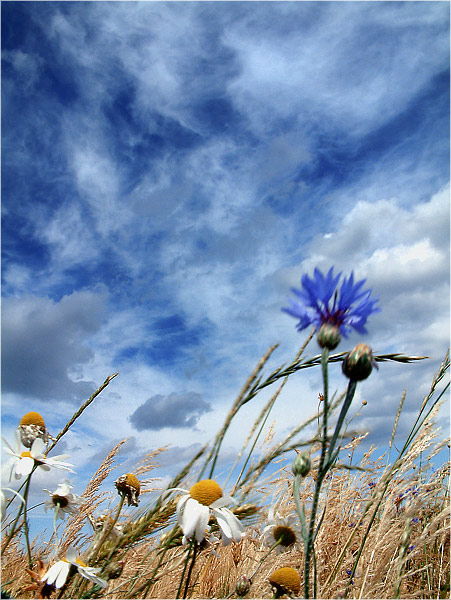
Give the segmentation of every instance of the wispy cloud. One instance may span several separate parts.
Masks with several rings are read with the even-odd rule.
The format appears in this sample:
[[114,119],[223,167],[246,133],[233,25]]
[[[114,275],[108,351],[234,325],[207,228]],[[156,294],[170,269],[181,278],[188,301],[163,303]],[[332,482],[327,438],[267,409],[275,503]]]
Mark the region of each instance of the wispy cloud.
[[[377,398],[377,409],[368,402],[366,418],[375,418],[382,404],[388,416],[405,385],[404,376],[415,373],[416,389],[422,392],[449,343],[449,12],[445,3],[298,2],[68,3],[3,3],[3,17],[9,24],[3,39],[3,388],[9,424],[33,400],[41,411],[53,406],[52,426],[61,427],[70,416],[75,402],[85,398],[110,372],[121,372],[96,405],[96,417],[71,439],[80,446],[76,459],[89,458],[91,437],[107,446],[111,437],[132,436],[137,449],[148,449],[148,430],[155,445],[164,445],[175,430],[178,446],[188,448],[213,434],[251,369],[271,343],[282,342],[274,361],[290,359],[302,342],[291,321],[279,310],[303,273],[332,266],[366,280],[380,300],[382,311],[370,321],[368,341],[378,350],[432,355],[429,365],[387,368],[364,386],[368,399]],[[299,410],[299,422],[311,414],[319,382],[313,377],[286,389],[286,403],[273,412],[281,430],[293,423],[288,404]],[[245,419],[230,432],[230,447],[238,447],[244,434]],[[386,424],[372,421],[375,438],[381,438]],[[419,399],[405,401],[409,411]]]

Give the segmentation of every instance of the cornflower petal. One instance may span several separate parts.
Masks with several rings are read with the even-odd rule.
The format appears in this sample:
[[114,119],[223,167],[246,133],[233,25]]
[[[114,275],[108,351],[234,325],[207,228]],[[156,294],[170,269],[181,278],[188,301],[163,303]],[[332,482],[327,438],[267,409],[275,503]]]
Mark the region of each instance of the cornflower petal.
[[370,300],[372,290],[364,290],[365,279],[355,282],[353,271],[349,277],[343,279],[340,289],[337,288],[341,274],[334,275],[332,266],[325,276],[315,267],[313,279],[304,274],[301,279],[302,286],[301,290],[293,289],[293,293],[297,296],[298,301],[289,300],[290,306],[281,310],[298,319],[297,329],[301,331],[310,325],[321,326],[326,324],[338,328],[346,338],[352,328],[361,333],[367,333],[364,326],[371,313],[381,311],[376,307],[377,299]]

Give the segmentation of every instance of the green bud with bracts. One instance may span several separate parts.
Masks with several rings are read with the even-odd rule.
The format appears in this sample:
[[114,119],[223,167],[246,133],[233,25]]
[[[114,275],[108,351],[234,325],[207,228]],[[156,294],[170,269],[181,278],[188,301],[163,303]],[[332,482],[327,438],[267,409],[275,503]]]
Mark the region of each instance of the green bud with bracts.
[[345,376],[354,381],[361,381],[369,377],[374,366],[378,368],[376,363],[373,358],[371,347],[365,344],[358,344],[354,349],[347,354],[342,364],[342,369]]
[[292,464],[292,470],[294,475],[299,475],[302,477],[306,477],[310,471],[311,467],[311,461],[308,454],[306,452],[302,452],[296,451],[297,455],[295,459]]
[[339,344],[341,340],[341,336],[339,327],[330,323],[324,323],[320,328],[318,333],[317,338],[318,343],[321,348],[327,348],[331,350],[335,349]]

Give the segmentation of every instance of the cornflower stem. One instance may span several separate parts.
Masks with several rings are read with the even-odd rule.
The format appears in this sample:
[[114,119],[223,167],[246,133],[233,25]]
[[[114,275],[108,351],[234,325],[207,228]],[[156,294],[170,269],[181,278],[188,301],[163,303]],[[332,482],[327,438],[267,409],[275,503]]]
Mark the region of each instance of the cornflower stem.
[[326,473],[328,465],[324,468],[327,450],[328,411],[328,367],[329,349],[323,348],[321,360],[324,390],[323,399],[324,404],[322,430],[321,449],[321,453],[318,468],[317,478],[312,506],[307,540],[305,550],[304,577],[304,594],[305,598],[309,598],[310,588],[310,562],[313,550],[315,531],[315,522],[321,486]]
[[357,384],[357,381],[353,380],[350,380],[348,386],[346,396],[340,412],[339,416],[332,439],[329,448],[327,458],[328,463],[326,467],[327,469],[331,467],[334,460],[332,457],[333,451],[342,427],[345,418],[354,397]]
[[23,508],[24,518],[24,534],[27,550],[27,555],[29,568],[32,569],[33,565],[31,554],[31,549],[29,539],[29,531],[27,519],[27,506],[29,489],[31,478],[31,472],[27,478],[26,482],[23,496],[24,500]]
[[293,484],[293,493],[295,501],[296,509],[301,525],[301,533],[303,538],[304,544],[304,548],[306,549],[307,542],[308,538],[304,507],[300,501],[300,484],[302,479],[302,475],[296,475]]

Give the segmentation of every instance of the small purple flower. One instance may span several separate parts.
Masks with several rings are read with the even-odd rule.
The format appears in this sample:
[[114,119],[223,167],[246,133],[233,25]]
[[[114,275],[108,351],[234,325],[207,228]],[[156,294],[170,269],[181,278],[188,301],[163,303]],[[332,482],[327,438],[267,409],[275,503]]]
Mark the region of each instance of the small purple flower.
[[418,517],[414,517],[411,522],[413,523],[417,523],[419,522],[419,518]]
[[337,326],[342,334],[347,337],[353,327],[358,333],[366,334],[365,324],[371,313],[380,312],[380,309],[376,307],[377,299],[370,299],[372,289],[362,290],[366,280],[362,280],[354,283],[354,276],[352,272],[349,278],[344,278],[338,291],[338,284],[342,272],[334,275],[332,266],[325,276],[315,267],[313,279],[304,274],[301,280],[302,286],[300,290],[292,288],[293,293],[297,296],[297,300],[290,299],[291,307],[281,309],[300,320],[296,328],[300,331],[312,324],[319,327],[325,324]]

